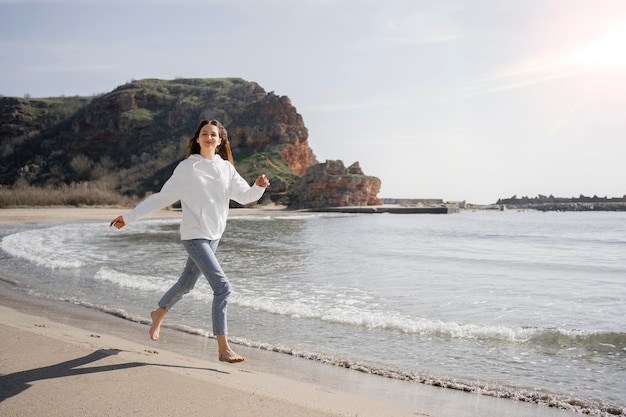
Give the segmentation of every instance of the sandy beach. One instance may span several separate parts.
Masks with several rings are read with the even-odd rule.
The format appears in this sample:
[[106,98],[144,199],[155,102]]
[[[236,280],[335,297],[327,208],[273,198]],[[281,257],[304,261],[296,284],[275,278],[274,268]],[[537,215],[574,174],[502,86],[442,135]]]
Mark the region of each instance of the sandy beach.
[[0,309],[0,326],[1,375],[0,414],[4,416],[125,416],[129,415],[144,416],[348,416],[417,415],[409,410],[379,401],[329,390],[313,384],[291,380],[274,375],[247,370],[244,365],[232,366],[206,360],[194,359],[161,349],[109,335],[52,321],[44,317],[22,313],[2,305]]
[[[147,323],[140,324],[78,306],[33,297],[11,284],[11,277],[1,277],[0,288],[0,416],[180,416],[361,416],[483,416],[571,416],[575,414],[533,405],[400,381],[393,381],[352,370],[328,366],[304,359],[238,346],[236,350],[247,358],[244,363],[232,365],[218,362],[215,340],[197,341],[198,337],[164,328],[159,343],[149,340]],[[123,208],[49,208],[45,209],[0,209],[0,224],[63,222],[81,220],[110,220],[127,210]],[[231,215],[269,215],[294,213],[275,207],[231,210]],[[181,350],[175,342],[182,338],[196,338],[197,351]],[[159,217],[181,216],[177,211],[160,211],[153,216]]]

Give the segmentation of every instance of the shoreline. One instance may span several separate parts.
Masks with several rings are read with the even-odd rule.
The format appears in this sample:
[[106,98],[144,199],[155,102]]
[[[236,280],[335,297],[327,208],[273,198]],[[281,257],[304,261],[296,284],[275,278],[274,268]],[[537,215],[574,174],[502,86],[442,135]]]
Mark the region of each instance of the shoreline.
[[[130,322],[77,306],[65,305],[52,306],[53,301],[45,300],[24,303],[20,298],[27,298],[27,294],[6,297],[6,284],[2,283],[0,294],[0,350],[2,354],[0,384],[0,414],[4,416],[34,415],[67,416],[98,415],[137,415],[142,416],[171,415],[270,416],[381,416],[391,409],[392,415],[405,416],[423,415],[406,408],[379,400],[350,394],[304,380],[297,380],[248,368],[245,362],[234,366],[211,359],[217,351],[212,342],[204,342],[205,358],[185,356],[161,343],[148,343],[147,326]],[[152,392],[157,383],[162,386],[161,392]]]
[[[11,286],[7,278],[0,281],[0,329],[4,337],[0,340],[2,387],[9,386],[16,394],[0,402],[0,415],[54,414],[50,410],[59,409],[59,415],[85,415],[85,409],[108,411],[110,415],[128,415],[131,409],[137,415],[156,415],[189,414],[210,409],[212,415],[255,416],[273,415],[308,416],[432,416],[439,417],[466,416],[574,416],[579,414],[535,405],[402,381],[394,381],[348,369],[329,366],[316,362],[283,354],[236,346],[247,360],[240,365],[227,365],[216,361],[215,341],[165,328],[161,330],[167,342],[151,342],[147,335],[147,326],[84,307],[58,301],[40,299]],[[122,208],[68,208],[40,209],[0,209],[0,224],[65,222],[87,220],[110,220],[128,209]],[[279,208],[231,209],[231,215],[271,215],[302,214],[302,211],[285,211]],[[65,362],[94,356],[100,359],[83,365],[105,370],[81,373],[72,368],[62,369]],[[167,395],[155,395],[146,388],[154,379],[165,380]],[[177,217],[181,212],[165,210],[155,213],[154,217]],[[85,394],[73,398],[76,389]]]

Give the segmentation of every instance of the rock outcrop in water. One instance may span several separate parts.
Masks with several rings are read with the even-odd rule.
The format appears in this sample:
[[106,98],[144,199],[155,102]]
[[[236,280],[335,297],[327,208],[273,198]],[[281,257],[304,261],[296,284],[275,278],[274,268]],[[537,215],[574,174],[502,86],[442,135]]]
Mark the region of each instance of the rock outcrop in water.
[[302,178],[301,197],[300,206],[304,208],[311,208],[357,206],[381,205],[382,201],[377,196],[381,186],[379,178],[364,175],[357,161],[346,169],[342,161],[336,160],[331,160],[311,166],[305,173]]

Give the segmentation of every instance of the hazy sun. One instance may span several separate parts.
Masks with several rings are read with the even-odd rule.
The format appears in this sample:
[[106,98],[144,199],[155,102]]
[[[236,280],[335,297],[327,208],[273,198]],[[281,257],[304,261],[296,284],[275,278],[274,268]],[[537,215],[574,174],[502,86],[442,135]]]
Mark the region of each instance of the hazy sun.
[[603,36],[592,42],[584,46],[573,54],[571,58],[573,63],[581,65],[600,67],[604,69],[616,69],[620,67],[626,66],[626,28],[622,27],[607,33]]

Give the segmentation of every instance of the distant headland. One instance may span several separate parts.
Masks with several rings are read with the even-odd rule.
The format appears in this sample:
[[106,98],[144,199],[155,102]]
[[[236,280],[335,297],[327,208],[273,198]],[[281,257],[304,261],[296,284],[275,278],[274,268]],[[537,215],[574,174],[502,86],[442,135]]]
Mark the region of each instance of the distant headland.
[[385,205],[395,205],[400,207],[409,208],[413,207],[418,208],[448,208],[448,212],[455,212],[454,208],[461,210],[526,210],[549,211],[626,211],[626,195],[619,197],[599,197],[595,195],[592,197],[581,195],[577,197],[566,198],[560,197],[540,195],[533,197],[517,197],[516,195],[509,198],[499,199],[495,203],[491,204],[481,205],[469,203],[465,201],[451,202],[446,202],[440,199],[401,199],[385,198],[381,199]]
[[599,197],[597,196],[589,197],[582,195],[578,197],[568,198],[563,198],[551,196],[539,195],[533,198],[525,197],[519,198],[515,196],[505,199],[499,199],[495,205],[503,209],[530,209],[542,211],[626,211],[626,195],[619,197]]

